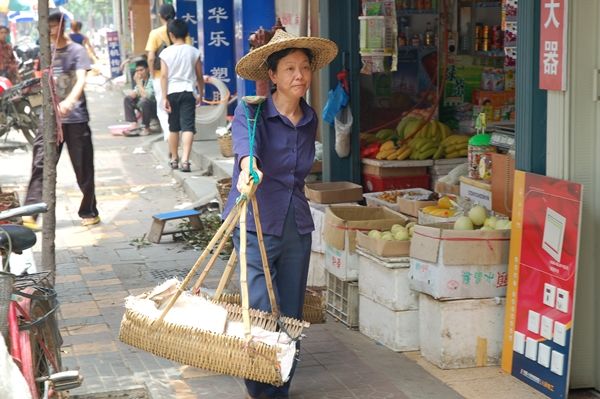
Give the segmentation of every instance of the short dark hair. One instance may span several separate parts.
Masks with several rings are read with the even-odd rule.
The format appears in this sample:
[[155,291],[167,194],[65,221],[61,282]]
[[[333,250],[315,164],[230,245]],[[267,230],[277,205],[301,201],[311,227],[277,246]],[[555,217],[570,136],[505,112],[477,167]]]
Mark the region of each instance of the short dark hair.
[[188,33],[188,27],[185,21],[184,21],[180,19],[176,19],[169,21],[167,28],[168,32],[173,34],[175,38],[180,39],[184,39],[187,37]]
[[175,11],[174,7],[170,4],[162,4],[159,9],[158,13],[160,17],[167,21],[172,20],[175,18]]
[[82,29],[82,22],[78,21],[73,21],[72,20],[71,25],[72,30],[74,30],[78,31]]
[[65,21],[65,15],[57,8],[50,10],[48,18],[48,22],[52,22],[61,23],[61,26],[64,31]]
[[137,69],[137,67],[141,67],[148,68],[148,64],[146,60],[142,59],[137,61],[136,61],[135,65]]
[[313,65],[314,56],[311,50],[307,48],[285,48],[285,49],[275,52],[268,57],[267,58],[266,62],[268,69],[272,71],[276,71],[279,61],[286,56],[293,52],[298,51],[302,51],[307,57],[311,66]]

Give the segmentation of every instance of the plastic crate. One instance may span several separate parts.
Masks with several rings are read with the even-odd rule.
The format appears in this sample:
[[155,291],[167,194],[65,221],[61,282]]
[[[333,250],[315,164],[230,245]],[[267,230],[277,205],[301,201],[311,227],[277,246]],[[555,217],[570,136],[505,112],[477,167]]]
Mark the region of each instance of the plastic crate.
[[363,174],[363,179],[365,191],[372,192],[401,189],[418,188],[430,189],[430,175],[411,176],[389,177],[384,177],[367,174]]
[[358,307],[359,299],[358,281],[343,281],[330,273],[328,273],[327,290],[327,300],[326,309],[327,313],[337,319],[350,328],[358,328],[359,322],[359,311]]

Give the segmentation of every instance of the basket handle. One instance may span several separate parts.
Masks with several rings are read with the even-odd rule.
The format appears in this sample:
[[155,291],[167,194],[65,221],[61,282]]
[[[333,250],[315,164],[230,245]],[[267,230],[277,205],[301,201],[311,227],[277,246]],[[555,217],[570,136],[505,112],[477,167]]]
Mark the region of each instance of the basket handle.
[[184,280],[180,285],[174,295],[170,299],[167,305],[163,310],[158,318],[152,322],[162,322],[167,313],[172,307],[181,294],[187,287],[197,270],[208,255],[216,243],[223,238],[224,234],[229,227],[235,225],[240,216],[240,207],[246,201],[244,200],[237,203],[221,226],[217,231],[202,253],[197,260]]

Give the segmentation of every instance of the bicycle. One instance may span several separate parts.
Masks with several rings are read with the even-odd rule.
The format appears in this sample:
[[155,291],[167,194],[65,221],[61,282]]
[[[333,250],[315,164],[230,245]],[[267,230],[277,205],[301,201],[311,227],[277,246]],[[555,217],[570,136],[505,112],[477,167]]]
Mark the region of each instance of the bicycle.
[[[24,273],[18,276],[10,273],[9,259],[11,253],[19,253],[35,245],[36,241],[35,233],[26,227],[8,224],[0,226],[0,253],[4,259],[2,278],[13,278],[12,291],[7,315],[0,314],[2,318],[7,317],[8,334],[8,347],[12,357],[24,376],[33,399],[60,398],[64,391],[78,387],[82,384],[83,379],[77,370],[63,371],[60,351],[62,340],[55,315],[59,306],[56,292],[50,280],[51,272]],[[47,208],[45,204],[35,204],[0,212],[0,222],[18,216],[25,216],[45,212]]]

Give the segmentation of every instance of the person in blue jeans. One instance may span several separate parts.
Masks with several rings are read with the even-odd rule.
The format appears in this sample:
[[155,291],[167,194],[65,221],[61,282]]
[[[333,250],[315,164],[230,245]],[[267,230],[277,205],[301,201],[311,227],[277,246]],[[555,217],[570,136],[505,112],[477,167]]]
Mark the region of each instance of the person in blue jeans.
[[[313,73],[331,62],[337,54],[337,45],[328,39],[312,37],[297,37],[278,29],[272,39],[265,45],[253,50],[242,58],[236,66],[237,75],[249,80],[270,80],[274,91],[259,106],[242,103],[236,108],[232,124],[234,161],[233,180],[236,184],[232,187],[223,214],[224,219],[231,211],[240,193],[250,180],[250,144],[246,111],[252,116],[258,113],[253,152],[253,166],[260,179],[256,194],[274,291],[282,315],[301,320],[311,248],[311,233],[314,228],[307,199],[304,194],[304,181],[313,165],[318,121],[315,111],[308,105],[304,98],[310,86]],[[271,311],[257,238],[254,218],[249,210],[247,225],[247,255],[249,302],[250,308]],[[245,381],[249,398],[288,398],[294,368],[289,378],[281,388],[249,380]],[[239,252],[239,228],[234,231],[234,245]]]

